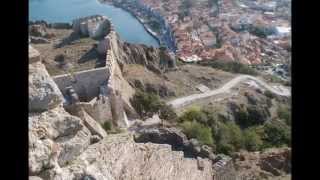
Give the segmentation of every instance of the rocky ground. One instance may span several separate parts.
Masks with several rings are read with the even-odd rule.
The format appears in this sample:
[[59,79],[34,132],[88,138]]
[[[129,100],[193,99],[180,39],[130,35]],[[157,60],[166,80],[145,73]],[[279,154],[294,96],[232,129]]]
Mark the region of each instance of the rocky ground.
[[211,89],[215,89],[234,77],[234,75],[230,73],[207,67],[186,64],[186,65],[179,66],[177,70],[170,71],[160,74],[155,73],[140,65],[134,65],[130,65],[124,66],[123,70],[125,78],[136,88],[141,88],[145,90],[156,92],[162,97],[167,100],[172,99],[178,97],[200,92],[196,87],[202,84],[206,86]]
[[236,155],[235,160],[235,167],[239,173],[239,176],[245,179],[260,179],[287,180],[291,179],[291,174],[287,174],[291,172],[291,149],[287,148],[275,148],[273,149],[269,149],[263,152],[255,152],[251,153],[247,152],[241,152]]
[[256,106],[265,107],[268,112],[270,111],[270,114],[265,116],[265,118],[269,118],[271,119],[275,117],[275,112],[279,104],[287,104],[290,102],[288,97],[284,97],[275,95],[274,98],[269,98],[271,97],[266,96],[266,90],[261,87],[252,81],[246,81],[239,84],[232,88],[230,92],[220,94],[207,98],[196,101],[193,103],[177,109],[177,113],[180,114],[189,109],[193,107],[211,107],[217,110],[216,111],[229,116],[228,118],[234,119],[227,113],[230,113],[230,107],[236,104],[237,107],[247,107],[251,104]]

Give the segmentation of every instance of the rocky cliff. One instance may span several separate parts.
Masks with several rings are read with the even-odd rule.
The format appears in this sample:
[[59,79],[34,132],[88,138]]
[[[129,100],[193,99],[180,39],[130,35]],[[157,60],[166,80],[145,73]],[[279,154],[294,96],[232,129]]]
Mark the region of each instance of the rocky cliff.
[[[113,52],[121,68],[125,64],[139,64],[156,73],[160,73],[166,69],[175,68],[175,57],[172,57],[165,49],[161,49],[148,46],[141,44],[131,44],[126,42],[122,42],[116,33],[113,35],[108,35],[110,37],[110,45]],[[100,42],[100,44],[107,44],[104,42],[109,40],[105,40]]]

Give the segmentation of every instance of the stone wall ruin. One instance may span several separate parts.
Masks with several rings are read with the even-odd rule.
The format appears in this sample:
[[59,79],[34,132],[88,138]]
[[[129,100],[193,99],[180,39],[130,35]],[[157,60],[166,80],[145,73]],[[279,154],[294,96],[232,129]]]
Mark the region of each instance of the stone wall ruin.
[[113,122],[116,126],[125,128],[128,126],[127,119],[127,114],[129,118],[136,118],[137,115],[129,100],[132,96],[134,92],[133,88],[128,83],[122,76],[122,73],[117,62],[118,57],[117,53],[118,43],[118,36],[114,29],[112,24],[106,17],[98,15],[83,18],[77,19],[73,21],[73,30],[77,33],[84,35],[88,35],[93,38],[102,35],[107,32],[107,35],[101,38],[100,42],[97,47],[98,53],[105,55],[106,59],[105,67],[104,67],[61,75],[53,77],[54,80],[65,97],[67,97],[66,89],[71,86],[78,95],[82,105],[81,105],[90,116],[101,123],[108,121],[111,113]]

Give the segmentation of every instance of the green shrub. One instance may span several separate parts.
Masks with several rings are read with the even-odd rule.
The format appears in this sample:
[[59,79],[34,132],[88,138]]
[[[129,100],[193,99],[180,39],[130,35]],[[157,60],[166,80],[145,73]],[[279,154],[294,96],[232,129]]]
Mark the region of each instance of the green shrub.
[[131,102],[136,111],[143,117],[148,116],[152,116],[153,114],[158,112],[163,104],[160,100],[159,96],[156,95],[156,94],[141,92],[143,91],[137,91],[131,100]]
[[230,145],[232,144],[224,143],[220,143],[217,147],[216,149],[218,153],[222,153],[227,155],[231,155],[234,151],[235,152],[234,146]]
[[191,108],[185,112],[184,112],[182,116],[180,116],[179,120],[180,122],[187,121],[194,121],[194,120],[201,123],[206,124],[208,119],[207,118],[206,114],[199,108],[195,107]]
[[110,121],[106,121],[105,123],[104,121],[103,128],[106,129],[104,130],[108,132],[109,131],[112,129],[112,123]]
[[248,105],[247,110],[243,109],[241,109],[237,112],[235,112],[235,119],[238,125],[242,128],[247,128],[249,127],[263,124],[267,119],[269,113],[267,109],[257,106],[249,106]]
[[249,127],[251,124],[251,120],[250,120],[248,112],[246,110],[240,109],[239,111],[235,113],[235,119],[238,125],[239,125],[244,128],[247,127]]
[[168,120],[171,121],[176,121],[178,117],[177,116],[177,115],[171,106],[169,106],[165,104],[163,104],[160,108],[160,113],[159,117],[162,119]]
[[162,119],[170,120],[172,121],[177,119],[177,116],[175,112],[172,108],[172,107],[167,105],[161,100],[160,99],[158,95],[152,93],[148,93],[140,91],[137,91],[131,100],[131,102],[133,106],[139,115],[143,117],[151,117],[154,113],[159,113],[159,117]]
[[206,144],[212,146],[214,143],[212,136],[212,134],[211,129],[195,121],[184,121],[180,126],[182,127],[183,131],[187,136],[189,138],[195,138],[202,144]]
[[277,121],[272,121],[270,122],[269,122],[264,125],[264,134],[263,139],[265,148],[266,147],[280,147],[286,145],[290,145],[291,143],[291,129],[285,124],[281,122]]
[[243,134],[245,150],[246,148],[249,151],[255,151],[260,150],[263,144],[263,142],[259,134],[257,133],[255,128],[249,128],[245,130],[244,130]]
[[243,146],[243,141],[242,132],[238,125],[232,122],[229,122],[225,123],[219,123],[219,128],[218,132],[215,137],[215,141],[217,142],[217,151],[220,153],[224,153],[229,154],[233,152],[242,148]]
[[291,112],[289,107],[287,106],[280,106],[277,111],[277,112],[279,119],[281,119],[285,121],[288,126],[291,126]]
[[264,94],[265,96],[271,99],[273,99],[275,96],[271,91],[267,90],[264,92]]
[[268,108],[265,107],[260,105],[256,106],[257,105],[251,105],[247,107],[247,111],[249,116],[249,126],[258,125],[262,124],[267,121],[269,116],[270,116],[270,112],[269,112]]

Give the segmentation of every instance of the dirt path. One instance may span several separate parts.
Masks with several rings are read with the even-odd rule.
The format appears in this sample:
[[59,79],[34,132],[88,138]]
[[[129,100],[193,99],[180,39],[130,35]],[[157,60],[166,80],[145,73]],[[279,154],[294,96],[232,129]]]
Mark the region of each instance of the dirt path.
[[261,86],[265,88],[275,94],[282,96],[290,96],[291,94],[289,89],[283,87],[281,88],[276,88],[269,85],[263,81],[255,77],[247,75],[242,75],[238,76],[226,83],[221,87],[217,89],[213,90],[203,93],[198,94],[194,94],[176,99],[168,102],[166,103],[176,109],[189,104],[197,100],[210,97],[219,94],[224,93],[228,93],[230,89],[234,87],[239,83],[243,81],[249,80],[253,80],[254,81]]

